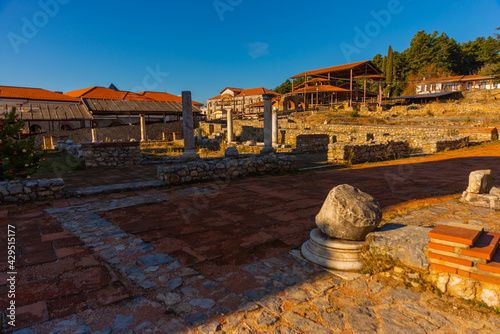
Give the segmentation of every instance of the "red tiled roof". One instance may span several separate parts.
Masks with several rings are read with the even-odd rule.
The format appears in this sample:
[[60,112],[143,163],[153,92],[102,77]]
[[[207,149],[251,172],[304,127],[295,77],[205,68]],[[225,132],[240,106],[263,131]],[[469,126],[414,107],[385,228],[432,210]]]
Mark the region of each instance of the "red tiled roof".
[[0,98],[14,98],[34,100],[53,101],[63,101],[79,103],[79,100],[69,96],[59,93],[38,88],[17,87],[7,86],[0,86]]
[[[271,90],[261,87],[246,89],[240,89],[230,88],[226,87],[221,93],[228,89],[233,91],[236,94],[233,96],[238,97],[243,95],[247,96],[258,95],[269,94],[273,94],[277,96],[281,95]],[[209,99],[209,100],[213,100],[220,99],[222,95],[218,95]]]
[[493,79],[493,78],[489,76],[479,75],[459,75],[457,76],[443,77],[439,78],[435,78],[423,80],[419,82],[420,84],[424,83],[439,82],[458,82],[463,81],[484,80],[488,80]]
[[[144,92],[142,92],[137,93],[140,95],[151,99],[156,101],[177,102],[182,102],[182,97],[181,97],[171,94],[163,92],[142,91]],[[203,103],[192,101],[192,104],[195,105],[199,106],[203,106]]]
[[108,100],[121,100],[144,101],[155,101],[152,99],[132,92],[124,91],[118,91],[111,89],[103,87],[94,86],[88,88],[72,91],[65,94],[77,98],[103,99]]
[[292,77],[290,78],[293,79],[298,78],[306,76],[315,75],[332,72],[349,70],[368,63],[372,62],[368,60],[365,61],[357,62],[353,63],[335,66],[316,70],[307,71],[299,74]]
[[330,85],[319,85],[317,86],[310,86],[297,89],[290,93],[288,94],[304,93],[304,92],[308,93],[312,93],[317,91],[320,92],[350,92],[349,90],[342,88]]

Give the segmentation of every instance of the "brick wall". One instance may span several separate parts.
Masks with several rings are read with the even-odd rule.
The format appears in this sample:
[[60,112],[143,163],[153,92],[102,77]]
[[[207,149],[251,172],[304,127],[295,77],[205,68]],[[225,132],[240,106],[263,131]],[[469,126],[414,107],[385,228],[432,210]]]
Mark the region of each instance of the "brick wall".
[[465,224],[454,224],[450,225],[439,225],[429,232],[428,255],[430,266],[430,273],[429,280],[443,292],[462,298],[481,301],[492,307],[500,307],[500,253],[496,252],[500,239],[500,233],[490,232],[485,231],[481,228]]

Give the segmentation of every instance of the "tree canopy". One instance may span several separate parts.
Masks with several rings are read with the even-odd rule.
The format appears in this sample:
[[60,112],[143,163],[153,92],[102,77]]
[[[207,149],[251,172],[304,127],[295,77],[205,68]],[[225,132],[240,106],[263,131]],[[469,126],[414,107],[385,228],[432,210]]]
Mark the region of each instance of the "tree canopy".
[[[423,30],[417,32],[410,42],[409,48],[401,52],[395,51],[389,46],[387,55],[376,54],[371,61],[382,71],[387,80],[384,86],[386,95],[394,96],[402,93],[413,94],[415,90],[415,84],[425,78],[435,78],[444,76],[478,74],[491,75],[500,78],[500,33],[495,33],[494,36],[479,37],[474,40],[463,43],[459,43],[444,32],[440,34],[436,31],[428,33]],[[290,79],[275,88],[275,92],[282,94],[290,92],[292,87]],[[302,83],[304,79],[295,79],[294,87]],[[378,85],[371,85],[374,91],[378,89]],[[495,30],[500,32],[500,27]]]

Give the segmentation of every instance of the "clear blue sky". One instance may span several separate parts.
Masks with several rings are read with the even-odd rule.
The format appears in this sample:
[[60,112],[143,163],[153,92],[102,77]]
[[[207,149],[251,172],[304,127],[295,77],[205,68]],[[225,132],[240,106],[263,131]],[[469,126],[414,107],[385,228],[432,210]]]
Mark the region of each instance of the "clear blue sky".
[[[217,95],[225,86],[243,88],[264,87],[272,89],[290,76],[309,70],[369,59],[378,53],[385,54],[390,43],[397,52],[407,48],[412,37],[419,30],[445,32],[460,43],[479,37],[493,35],[500,24],[500,0],[472,1],[429,1],[425,0],[351,1],[314,0],[310,1],[214,0],[155,1],[55,0],[0,0],[0,85],[36,87],[65,92],[97,85],[107,87],[112,82],[121,90],[149,90],[164,91],[163,72],[166,72],[166,87],[168,92],[177,95],[184,90],[191,90],[195,101],[205,102],[207,98]],[[372,13],[388,14],[379,16],[379,24]],[[359,31],[368,36],[364,39],[359,37]]]

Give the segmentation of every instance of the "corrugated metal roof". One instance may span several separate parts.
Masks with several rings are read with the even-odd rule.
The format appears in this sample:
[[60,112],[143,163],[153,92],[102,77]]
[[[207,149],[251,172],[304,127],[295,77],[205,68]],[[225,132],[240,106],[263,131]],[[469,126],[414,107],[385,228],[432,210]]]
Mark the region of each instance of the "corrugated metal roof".
[[11,111],[12,107],[16,107],[16,111],[20,118],[24,120],[30,120],[37,121],[42,120],[46,121],[51,120],[91,120],[92,116],[83,105],[75,104],[33,104],[13,105],[0,105],[0,118],[3,113]]
[[[141,113],[172,114],[181,114],[183,111],[182,102],[162,101],[142,101],[120,100],[89,99],[83,99],[83,101],[88,110],[94,114],[99,113],[113,114],[116,113],[126,113],[137,114]],[[198,107],[193,105],[193,112],[202,112]]]

